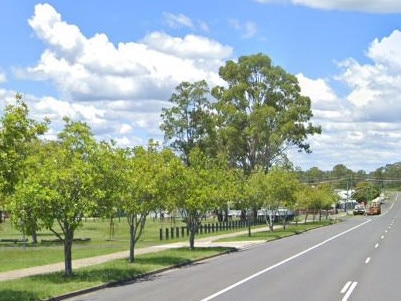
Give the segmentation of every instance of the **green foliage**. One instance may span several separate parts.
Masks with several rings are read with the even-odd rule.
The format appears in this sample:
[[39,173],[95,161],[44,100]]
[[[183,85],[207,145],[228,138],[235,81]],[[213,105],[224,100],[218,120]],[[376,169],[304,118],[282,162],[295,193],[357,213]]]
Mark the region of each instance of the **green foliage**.
[[46,132],[49,121],[47,120],[41,123],[29,118],[29,110],[21,95],[17,94],[15,98],[15,104],[7,105],[4,110],[4,115],[0,119],[0,182],[1,194],[5,197],[12,195],[15,187],[24,172],[24,168],[25,160],[31,152],[31,144],[37,140],[39,136]]
[[359,202],[367,202],[372,200],[379,196],[381,190],[379,185],[375,185],[374,183],[370,182],[359,182],[354,189],[355,192],[352,194],[351,198],[354,199]]
[[163,108],[161,116],[163,120],[161,129],[164,133],[165,139],[174,150],[179,152],[184,162],[188,164],[190,151],[194,148],[198,147],[205,150],[209,142],[213,127],[211,105],[207,97],[209,93],[209,89],[205,80],[193,83],[183,82],[176,88],[176,92],[171,96],[170,100],[172,108]]
[[316,212],[322,209],[331,209],[332,205],[337,203],[338,199],[338,195],[334,191],[330,185],[326,184],[319,184],[321,185],[313,186],[303,185],[298,191],[297,195],[298,203],[296,204],[298,208],[313,210],[315,212]]
[[267,171],[276,163],[282,160],[286,161],[285,151],[292,147],[309,152],[311,147],[305,141],[309,135],[320,134],[321,128],[312,125],[309,121],[313,115],[311,111],[311,102],[309,98],[301,95],[299,86],[296,77],[287,73],[281,68],[273,65],[269,57],[261,54],[239,57],[238,62],[228,61],[225,66],[220,68],[219,74],[227,83],[229,87],[216,87],[212,89],[212,95],[217,99],[216,108],[219,119],[218,129],[220,141],[226,148],[230,163],[242,168],[248,175],[260,165]]
[[58,136],[58,141],[38,144],[38,152],[32,153],[30,157],[26,160],[29,164],[25,170],[24,178],[16,186],[11,208],[13,220],[17,224],[26,226],[30,230],[38,225],[43,226],[52,231],[64,243],[65,265],[65,273],[68,275],[72,274],[71,257],[71,249],[75,231],[81,225],[83,217],[95,207],[98,191],[93,182],[93,170],[91,160],[95,145],[94,137],[87,125],[80,122],[74,122],[66,118],[65,128]]

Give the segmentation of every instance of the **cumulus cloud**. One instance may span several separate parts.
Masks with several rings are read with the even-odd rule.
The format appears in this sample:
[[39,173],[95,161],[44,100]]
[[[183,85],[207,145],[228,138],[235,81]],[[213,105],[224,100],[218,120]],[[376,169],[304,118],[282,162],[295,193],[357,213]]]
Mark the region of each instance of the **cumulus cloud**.
[[48,79],[54,81],[58,88],[73,99],[81,101],[97,99],[110,99],[145,98],[154,95],[166,97],[177,84],[185,80],[194,80],[205,79],[211,82],[218,80],[215,74],[218,67],[231,53],[232,49],[207,38],[190,35],[183,38],[178,38],[157,32],[151,33],[138,43],[119,43],[117,47],[113,45],[105,34],[97,34],[90,38],[85,37],[75,25],[71,25],[61,20],[61,16],[49,4],[40,4],[35,7],[35,13],[29,23],[36,34],[49,47],[42,55],[38,64],[28,69],[28,74],[38,79]]
[[[374,40],[365,52],[371,63],[362,64],[351,58],[339,63],[340,73],[334,80],[339,81],[347,85],[350,91],[345,97],[337,95],[331,87],[329,81],[322,79],[312,79],[302,74],[297,75],[303,94],[311,97],[314,116],[314,122],[322,126],[323,134],[310,139],[314,159],[320,167],[326,166],[328,170],[332,168],[324,162],[350,162],[356,166],[363,166],[378,167],[392,162],[393,154],[401,148],[401,117],[399,113],[401,109],[401,74],[400,54],[401,50],[401,31],[395,30],[389,36]],[[292,155],[302,161],[306,159],[298,154]],[[350,168],[355,168],[349,164],[345,164]],[[323,159],[319,163],[319,158]]]
[[[37,103],[37,109],[50,117],[57,118],[66,115],[88,122],[95,132],[111,136],[115,132],[128,137],[121,137],[119,141],[135,140],[135,137],[129,137],[134,130],[141,129],[151,135],[159,128],[161,108],[167,106],[167,101],[177,85],[183,81],[194,81],[205,79],[212,85],[223,84],[216,71],[232,53],[232,48],[205,37],[190,34],[183,37],[174,37],[161,32],[151,32],[138,42],[119,43],[115,46],[104,33],[98,33],[91,37],[85,37],[77,26],[64,21],[59,13],[50,4],[37,4],[33,15],[29,20],[29,24],[36,35],[46,46],[37,64],[28,68],[18,70],[18,74],[26,79],[52,81],[60,92],[62,100],[44,98]],[[165,13],[164,16],[171,26],[192,26],[191,20],[185,16]]]
[[150,93],[166,96],[179,83],[184,80],[193,80],[206,79],[213,83],[219,79],[214,75],[223,61],[231,55],[232,49],[217,42],[206,38],[193,35],[188,35],[183,38],[173,37],[160,32],[149,33],[141,42],[119,43],[116,48],[109,40],[105,34],[98,34],[89,38],[85,37],[76,26],[62,21],[60,14],[51,6],[47,4],[38,4],[35,8],[35,15],[28,21],[32,28],[37,35],[48,47],[42,55],[38,64],[28,69],[28,73],[33,77],[41,79],[49,79],[55,82],[61,91],[70,94],[72,98],[77,100],[110,99],[150,97]]
[[386,121],[401,122],[401,117],[399,113],[401,109],[401,70],[401,61],[400,57],[401,49],[401,31],[395,30],[387,37],[385,37],[381,40],[376,39],[371,44],[367,52],[367,56],[371,59],[372,63],[368,64],[362,64],[350,58],[339,65],[344,71],[338,78],[348,85],[352,91],[348,96],[349,102],[358,108],[358,112],[357,117],[364,120],[381,122]]
[[[209,38],[193,34],[177,37],[159,31],[151,32],[138,41],[113,44],[105,33],[99,33],[87,38],[76,25],[66,23],[53,7],[47,4],[38,4],[29,23],[33,31],[46,47],[36,65],[18,71],[27,79],[52,81],[61,93],[61,98],[25,96],[36,119],[50,118],[54,126],[48,136],[55,135],[54,127],[62,127],[61,118],[66,115],[87,122],[98,137],[108,140],[112,139],[125,146],[146,143],[146,138],[162,139],[159,128],[161,108],[165,107],[174,89],[180,82],[206,79],[211,86],[224,84],[219,77],[217,71],[232,54],[232,48]],[[395,153],[401,148],[401,115],[397,112],[401,111],[401,32],[396,30],[388,36],[377,39],[367,46],[366,55],[370,62],[363,64],[351,58],[339,63],[339,75],[334,78],[309,78],[305,73],[297,75],[303,93],[312,99],[313,123],[322,126],[324,134],[310,138],[314,161],[320,168],[329,169],[325,162],[335,162],[344,163],[344,159],[357,165],[366,165],[366,158],[370,158],[370,166],[379,166],[392,161],[385,157]],[[232,21],[231,25],[248,37],[256,33],[256,25]],[[180,15],[167,15],[171,22],[190,28],[191,21]],[[336,80],[348,86],[350,92],[345,95],[338,95],[333,88]],[[14,99],[15,94],[0,90],[0,100]]]
[[332,10],[355,11],[367,12],[382,13],[397,13],[401,12],[401,2],[394,0],[350,0],[346,1],[332,0],[253,0],[260,3],[278,3],[285,4],[290,3],[296,5],[300,5],[317,9]]
[[6,79],[6,74],[0,71],[0,83],[2,83],[6,82],[7,78]]

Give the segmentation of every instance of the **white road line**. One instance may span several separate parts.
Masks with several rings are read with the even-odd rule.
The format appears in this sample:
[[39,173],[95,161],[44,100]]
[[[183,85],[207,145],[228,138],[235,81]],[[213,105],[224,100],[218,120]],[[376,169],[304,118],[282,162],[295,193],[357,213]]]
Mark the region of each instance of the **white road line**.
[[381,235],[381,239],[384,239],[384,234],[382,237]]
[[341,294],[344,294],[348,289],[352,282],[350,281],[348,281],[344,286],[341,291]]
[[365,261],[366,265],[367,264],[369,263],[371,258],[369,256]]
[[372,220],[370,219],[356,226],[331,237],[318,244],[315,245],[290,257],[279,262],[256,273],[237,282],[215,293],[200,300],[201,301],[208,301],[213,299],[220,295],[221,295],[257,277],[278,267],[305,254],[319,247],[320,247],[333,240],[366,224]]
[[357,285],[357,282],[353,282],[342,299],[340,300],[343,301],[347,301],[350,296]]
[[378,248],[379,244],[377,243],[376,242],[375,248]]

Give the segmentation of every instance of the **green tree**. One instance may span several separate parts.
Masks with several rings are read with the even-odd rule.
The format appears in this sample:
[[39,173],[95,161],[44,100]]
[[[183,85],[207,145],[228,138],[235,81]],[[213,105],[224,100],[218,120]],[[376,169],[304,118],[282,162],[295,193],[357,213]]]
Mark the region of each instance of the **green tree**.
[[[74,122],[65,117],[65,127],[58,135],[57,141],[47,143],[45,149],[36,156],[41,156],[37,161],[36,170],[32,170],[18,186],[15,193],[17,202],[29,197],[35,208],[40,208],[38,216],[45,227],[55,234],[58,239],[63,242],[64,248],[65,275],[70,276],[72,272],[72,246],[76,229],[82,225],[82,221],[86,214],[94,211],[97,199],[101,198],[101,191],[94,186],[92,157],[96,142],[90,129],[84,122]],[[24,218],[19,212],[12,212],[18,218]]]
[[371,182],[363,181],[362,182],[358,182],[354,190],[356,191],[350,196],[358,202],[364,202],[366,203],[374,199],[380,195],[381,189],[380,185],[375,184]]
[[219,131],[219,141],[226,149],[230,163],[243,169],[247,175],[258,166],[262,166],[266,172],[276,163],[286,158],[286,150],[295,147],[300,151],[311,152],[310,146],[306,141],[308,136],[321,133],[321,127],[312,125],[310,120],[313,116],[311,109],[311,99],[300,94],[300,89],[296,77],[286,72],[280,67],[273,65],[271,60],[268,56],[261,54],[239,57],[238,62],[229,61],[219,70],[219,74],[227,83],[227,87],[216,87],[212,88],[212,94],[217,100],[216,108],[219,119],[218,127]]
[[[261,189],[266,190],[263,194],[263,202],[262,207],[266,209],[269,215],[268,224],[270,231],[273,231],[274,216],[278,213],[278,209],[282,207],[287,208],[293,208],[296,201],[296,196],[299,186],[299,182],[295,174],[279,168],[274,168],[264,176],[259,171],[259,193],[261,193]],[[285,227],[286,216],[283,220],[283,226]]]
[[[316,214],[321,212],[322,208],[327,210],[337,203],[338,199],[338,195],[337,195],[329,184],[320,184],[315,186],[303,185],[300,189],[297,195],[297,206],[305,210],[305,222],[307,221],[309,212],[312,211],[313,213],[313,219],[315,219]],[[319,218],[321,218],[321,214],[319,214]]]
[[2,192],[5,196],[10,195],[13,193],[15,185],[21,177],[24,170],[24,164],[31,148],[31,142],[37,140],[39,136],[44,134],[47,130],[47,122],[39,123],[32,119],[28,118],[29,110],[21,95],[17,93],[16,97],[15,104],[5,106],[4,115],[0,119],[0,154],[1,158],[0,163],[0,171]]
[[350,190],[354,185],[353,178],[353,171],[349,169],[343,164],[338,164],[333,167],[333,168],[331,172],[332,177],[337,180],[337,185],[335,185],[339,188],[346,189]]
[[193,148],[198,147],[205,150],[210,142],[211,133],[213,128],[212,123],[211,105],[208,98],[209,90],[207,83],[203,80],[195,83],[183,82],[176,87],[176,91],[172,95],[170,99],[171,108],[164,108],[161,115],[163,122],[161,126],[165,139],[174,151],[179,152],[183,161],[187,164],[189,163],[189,154]]
[[215,208],[217,203],[222,200],[221,187],[222,180],[220,166],[212,159],[208,157],[201,151],[197,147],[191,151],[189,158],[189,166],[180,165],[176,164],[173,172],[170,190],[170,198],[174,207],[179,209],[184,220],[189,230],[189,245],[191,250],[195,248],[195,237],[204,216]]
[[[21,94],[15,95],[15,103],[6,106],[4,110],[4,114],[0,119],[0,200],[8,202],[10,197],[12,197],[16,186],[19,181],[23,179],[26,168],[26,160],[30,154],[35,150],[35,144],[43,134],[47,131],[49,121],[37,122],[29,117],[29,109],[27,105],[23,100]],[[32,220],[28,224],[18,223],[19,226],[26,225],[31,225],[26,229],[22,229],[26,233],[32,234],[35,243],[36,237],[35,217],[31,216]],[[1,221],[1,211],[0,213],[0,223]]]
[[113,141],[109,143],[102,141],[95,150],[93,161],[94,183],[96,188],[102,191],[101,197],[97,201],[97,206],[92,209],[96,210],[89,215],[93,216],[109,218],[109,238],[112,239],[114,235],[114,219],[117,214],[121,214],[121,207],[123,196],[123,192],[126,186],[125,182],[127,170],[127,161],[126,150],[117,147]]
[[35,143],[31,143],[31,149],[32,151],[24,161],[24,168],[23,177],[15,184],[13,193],[11,197],[8,198],[7,209],[11,214],[11,220],[15,227],[23,233],[23,237],[29,234],[32,238],[32,243],[37,244],[37,232],[43,228],[43,224],[40,219],[41,213],[40,203],[37,201],[42,198],[45,191],[37,191],[39,188],[35,178],[38,169],[37,167],[42,164],[41,158],[41,154],[45,153],[45,143],[38,141]]
[[309,171],[304,172],[302,176],[302,180],[307,183],[312,184],[322,182],[327,179],[327,176],[325,172],[321,170],[317,167],[313,167],[308,170]]
[[141,236],[148,216],[150,212],[160,208],[165,195],[165,188],[169,179],[169,171],[170,161],[174,159],[174,155],[169,150],[157,151],[157,145],[151,140],[147,150],[142,147],[137,147],[129,151],[128,156],[126,179],[124,181],[126,187],[122,201],[122,208],[126,215],[129,227],[130,239],[130,246],[129,261],[133,263],[135,259],[134,254],[135,247],[137,242]]

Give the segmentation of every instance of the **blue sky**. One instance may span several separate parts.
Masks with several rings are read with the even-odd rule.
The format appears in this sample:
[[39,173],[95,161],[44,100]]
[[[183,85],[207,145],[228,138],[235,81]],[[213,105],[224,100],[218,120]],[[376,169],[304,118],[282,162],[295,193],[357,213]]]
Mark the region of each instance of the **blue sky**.
[[206,79],[211,86],[222,83],[217,74],[219,68],[229,59],[236,60],[239,56],[263,53],[271,57],[274,63],[297,76],[303,93],[311,98],[314,117],[311,122],[322,126],[323,134],[309,139],[313,153],[309,155],[290,153],[293,163],[305,170],[315,166],[323,170],[330,170],[337,164],[343,164],[355,171],[360,170],[371,171],[385,165],[401,161],[398,155],[401,143],[401,1],[387,0],[292,0],[146,1],[110,1],[78,0],[63,1],[1,0],[0,5],[0,111],[8,103],[12,102],[16,92],[23,94],[34,118],[41,120],[46,116],[53,120],[49,138],[54,137],[62,125],[63,115],[87,122],[99,139],[114,139],[122,146],[144,145],[151,138],[162,141],[162,134],[159,129],[161,108],[168,105],[167,101],[180,82]]

